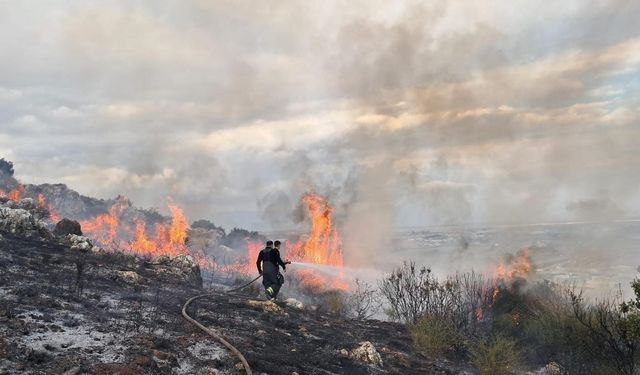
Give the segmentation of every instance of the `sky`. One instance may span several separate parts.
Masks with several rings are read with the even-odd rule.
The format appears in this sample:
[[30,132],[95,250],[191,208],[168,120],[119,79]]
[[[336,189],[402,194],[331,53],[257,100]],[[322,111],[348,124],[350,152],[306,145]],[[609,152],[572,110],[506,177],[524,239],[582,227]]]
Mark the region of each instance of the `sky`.
[[166,209],[167,196],[183,207],[191,220],[205,218],[224,226],[268,230],[296,227],[299,198],[310,190],[326,197],[334,207],[337,220],[347,231],[365,237],[372,231],[408,226],[520,224],[572,220],[609,220],[640,217],[640,21],[640,1],[564,1],[551,5],[538,1],[245,1],[0,1],[0,156],[15,162],[16,177],[26,183],[64,183],[83,194],[103,198],[127,195],[137,206]]

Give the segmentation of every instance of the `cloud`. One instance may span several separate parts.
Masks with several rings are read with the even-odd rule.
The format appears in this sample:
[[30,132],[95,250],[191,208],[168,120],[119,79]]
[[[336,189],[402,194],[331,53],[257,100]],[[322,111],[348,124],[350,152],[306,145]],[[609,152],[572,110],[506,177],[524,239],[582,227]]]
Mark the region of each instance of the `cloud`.
[[[640,134],[640,25],[635,20],[638,4],[616,0],[597,2],[568,1],[542,9],[537,2],[521,0],[512,2],[370,2],[219,2],[183,1],[126,3],[106,1],[71,4],[63,2],[13,4],[0,12],[0,42],[5,57],[0,65],[0,154],[16,162],[17,176],[29,182],[65,182],[82,192],[103,197],[127,194],[139,205],[162,207],[169,194],[194,218],[207,217],[218,223],[276,229],[294,224],[290,215],[300,196],[311,189],[329,197],[343,226],[353,233],[366,234],[369,227],[384,232],[398,225],[507,223],[558,220],[599,215],[596,202],[612,201],[619,210],[604,210],[622,216],[640,216],[639,180],[634,168],[640,162],[634,141]],[[371,237],[367,249],[384,244],[384,238]],[[346,240],[354,246],[358,235]]]

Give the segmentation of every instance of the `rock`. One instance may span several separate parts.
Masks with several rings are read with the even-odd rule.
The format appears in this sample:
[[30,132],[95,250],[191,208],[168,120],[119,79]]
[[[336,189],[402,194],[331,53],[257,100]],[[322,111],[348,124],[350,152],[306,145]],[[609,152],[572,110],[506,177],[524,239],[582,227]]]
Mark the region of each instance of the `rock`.
[[74,234],[70,234],[65,237],[64,242],[69,245],[72,250],[87,251],[93,250],[94,247],[91,241],[87,237],[81,236]]
[[202,279],[200,269],[194,258],[190,255],[180,255],[175,257],[169,256],[162,256],[157,259],[157,264],[162,266],[161,271],[162,272],[173,274],[188,282],[188,283],[197,287],[202,287]]
[[551,362],[545,366],[531,373],[533,375],[561,375],[565,373],[562,368],[559,364],[555,362]]
[[24,198],[18,201],[11,201],[7,202],[7,206],[14,209],[22,209],[26,210],[30,212],[35,211],[39,208],[38,204],[31,198]]
[[289,298],[284,301],[286,305],[297,309],[302,310],[304,309],[304,304],[301,302],[293,298]]
[[142,279],[140,275],[133,271],[116,271],[115,273],[119,279],[123,280],[130,283],[134,283],[139,284]]
[[375,348],[372,343],[368,341],[363,341],[365,342],[361,342],[359,347],[352,350],[349,354],[350,357],[357,360],[374,365],[374,366],[381,367],[383,366],[382,358]]
[[76,221],[64,218],[56,224],[54,229],[53,234],[57,236],[62,237],[72,234],[79,236],[82,236],[81,225]]
[[247,303],[249,306],[254,307],[260,308],[264,311],[267,312],[271,312],[280,314],[284,314],[284,312],[280,306],[279,306],[275,303],[271,301],[266,301],[248,300]]
[[16,208],[0,207],[0,232],[10,233],[22,237],[32,237],[49,238],[52,236],[45,227],[43,223],[38,220],[27,210],[20,208]]
[[63,375],[76,375],[80,374],[81,370],[81,368],[76,366],[70,369],[63,373]]

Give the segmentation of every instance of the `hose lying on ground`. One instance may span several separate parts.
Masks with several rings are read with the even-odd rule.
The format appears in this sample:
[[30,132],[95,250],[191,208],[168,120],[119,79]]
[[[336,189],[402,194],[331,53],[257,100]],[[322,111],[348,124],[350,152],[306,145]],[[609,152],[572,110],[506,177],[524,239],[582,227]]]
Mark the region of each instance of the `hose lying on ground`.
[[[187,300],[182,309],[182,315],[185,319],[205,332],[221,343],[231,351],[241,362],[245,370],[247,375],[252,375],[252,371],[244,355],[236,348],[221,336],[212,330],[206,327],[187,314],[186,309],[195,300],[214,295],[213,293],[208,293],[204,294],[198,295]],[[225,293],[231,293],[243,289],[259,279],[263,275],[260,275],[249,282],[239,287],[225,291]]]

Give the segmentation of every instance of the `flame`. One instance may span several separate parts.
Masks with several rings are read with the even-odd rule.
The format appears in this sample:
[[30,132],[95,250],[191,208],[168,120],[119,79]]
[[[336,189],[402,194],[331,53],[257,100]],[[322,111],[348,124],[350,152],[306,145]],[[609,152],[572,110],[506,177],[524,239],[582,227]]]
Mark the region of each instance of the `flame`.
[[302,202],[306,205],[311,223],[311,233],[306,241],[301,240],[293,244],[287,244],[289,248],[289,256],[294,260],[305,262],[343,267],[343,261],[342,242],[337,228],[334,224],[332,218],[333,209],[323,197],[313,193],[308,193],[302,198]]
[[189,225],[187,219],[182,210],[172,202],[168,205],[172,215],[171,226],[169,230],[169,245],[173,247],[177,247],[183,249],[181,250],[186,250],[187,229],[189,229]]
[[38,203],[41,208],[44,208],[48,210],[49,214],[49,218],[51,222],[56,223],[60,221],[61,220],[61,216],[57,210],[53,205],[47,203],[46,198],[44,194],[40,193],[38,196]]
[[523,248],[514,256],[510,255],[505,259],[500,262],[493,277],[499,280],[512,281],[518,278],[526,279],[532,271],[532,265],[528,248]]
[[[342,242],[338,230],[333,221],[332,217],[333,209],[323,197],[313,193],[309,193],[302,197],[302,203],[306,206],[311,224],[310,234],[294,243],[286,241],[282,256],[287,259],[300,262],[327,265],[342,268],[343,262]],[[345,280],[345,276],[341,273],[337,276],[331,276],[315,270],[307,269],[295,269],[292,275],[300,281],[300,285],[311,290],[319,290],[334,289],[349,290],[349,284]],[[255,272],[255,262],[259,253],[263,248],[263,243],[247,240],[246,244],[247,250],[247,260],[241,265],[234,264],[224,266],[223,271],[250,273]]]
[[[172,217],[170,225],[156,224],[154,236],[148,236],[146,223],[142,220],[134,221],[135,229],[129,224],[123,222],[122,217],[125,211],[131,205],[127,197],[121,197],[110,207],[108,212],[99,215],[94,218],[80,221],[82,232],[107,249],[114,250],[119,247],[126,250],[143,255],[150,255],[154,256],[167,255],[175,256],[189,253],[186,243],[189,226],[187,218],[181,209],[169,198],[169,207]],[[59,212],[52,204],[48,203],[45,194],[40,193],[37,198],[39,207],[48,209],[50,220],[55,223],[61,220]],[[20,184],[8,193],[0,188],[0,197],[5,197],[16,202],[25,197],[26,188]],[[216,264],[213,260],[204,259],[200,261],[209,265]],[[119,240],[130,239],[133,234],[133,239],[128,243],[119,244]]]
[[517,252],[515,256],[509,254],[505,259],[501,260],[494,274],[494,285],[492,297],[493,302],[497,301],[500,294],[500,287],[512,287],[517,280],[526,280],[530,275],[533,269],[530,254],[528,248],[523,248]]
[[[302,203],[306,206],[311,225],[311,232],[306,240],[301,240],[292,244],[287,242],[288,254],[291,259],[296,261],[334,266],[342,268],[344,263],[341,237],[332,217],[333,209],[323,197],[314,193],[309,193],[302,197]],[[313,270],[298,270],[294,273],[303,286],[307,286],[317,290],[328,289],[334,289],[349,290],[349,285],[344,276],[341,272],[337,277],[332,277]]]
[[135,252],[144,254],[148,254],[153,253],[156,249],[156,244],[147,237],[146,232],[146,224],[143,220],[136,221],[135,234],[134,239],[130,245],[130,249]]
[[129,250],[138,254],[156,256],[166,255],[173,256],[181,255],[190,253],[186,245],[187,233],[189,227],[187,219],[182,210],[177,206],[170,202],[169,206],[172,216],[171,224],[169,228],[163,224],[157,224],[155,228],[155,237],[153,240],[148,237],[146,231],[146,223],[139,219],[136,224],[134,239],[129,246]]
[[[19,201],[24,198],[26,198],[26,189],[23,184],[18,184],[16,188],[8,192],[0,189],[0,197],[7,198],[13,201]],[[51,221],[55,223],[60,221],[61,217],[55,207],[47,203],[44,194],[40,193],[37,198],[39,206],[49,211],[49,217]]]
[[199,255],[195,255],[194,258],[196,262],[202,271],[203,270],[214,271],[218,269],[218,265],[215,260],[203,254]]
[[260,242],[252,241],[246,238],[247,256],[248,256],[246,266],[246,273],[250,273],[254,272],[255,268],[255,263],[261,250],[263,249],[263,244]]
[[475,312],[476,320],[481,322],[484,317],[484,311],[482,307],[477,307]]
[[116,243],[120,221],[122,215],[127,206],[128,201],[125,199],[119,200],[110,208],[108,213],[102,214],[91,220],[79,221],[84,234],[89,236],[103,245],[108,247],[112,246]]
[[[129,204],[128,199],[124,198],[119,200],[110,208],[108,213],[102,214],[93,219],[80,222],[83,232],[107,248],[112,250],[119,246],[128,251],[142,255],[159,256],[166,255],[175,256],[189,253],[186,243],[189,227],[187,218],[181,209],[170,200],[169,207],[172,217],[170,225],[156,223],[153,234],[148,233],[146,221],[139,219],[135,221],[133,230],[128,224],[123,222],[122,217]],[[126,237],[130,238],[133,233],[133,238],[129,243],[119,244],[118,240]]]
[[12,190],[8,192],[3,191],[5,190],[0,189],[0,197],[8,198],[10,200],[14,201],[18,201],[24,198],[25,192],[25,188],[22,184],[18,184],[18,186]]

